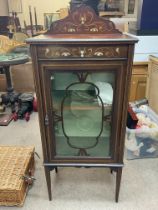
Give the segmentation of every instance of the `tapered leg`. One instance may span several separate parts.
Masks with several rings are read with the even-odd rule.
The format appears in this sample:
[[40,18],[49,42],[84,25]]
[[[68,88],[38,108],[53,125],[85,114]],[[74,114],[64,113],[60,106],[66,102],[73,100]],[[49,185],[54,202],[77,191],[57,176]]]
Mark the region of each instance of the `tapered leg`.
[[44,170],[45,168],[45,173],[47,185],[48,192],[49,198],[49,200],[52,200],[51,185],[51,182],[50,171],[49,167],[46,167],[45,165]]
[[115,201],[118,202],[119,196],[120,186],[122,174],[122,168],[117,168],[116,173],[117,173],[116,176],[116,188],[115,197]]

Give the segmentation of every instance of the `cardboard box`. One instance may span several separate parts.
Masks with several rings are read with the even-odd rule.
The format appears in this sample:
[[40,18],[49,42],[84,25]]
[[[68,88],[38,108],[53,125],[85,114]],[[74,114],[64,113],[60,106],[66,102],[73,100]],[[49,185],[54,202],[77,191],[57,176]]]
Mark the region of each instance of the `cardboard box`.
[[11,66],[11,73],[12,83],[15,91],[20,93],[27,92],[33,92],[35,91],[34,87],[33,70],[32,63],[30,62],[27,63],[18,65]]

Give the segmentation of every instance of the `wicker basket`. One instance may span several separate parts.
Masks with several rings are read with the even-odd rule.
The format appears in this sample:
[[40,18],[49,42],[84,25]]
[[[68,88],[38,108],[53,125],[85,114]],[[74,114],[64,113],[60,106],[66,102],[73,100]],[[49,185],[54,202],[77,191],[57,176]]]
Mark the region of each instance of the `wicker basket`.
[[28,185],[24,179],[23,177],[30,174],[30,173],[34,171],[34,147],[32,146],[26,147],[6,146],[0,146],[0,205],[9,206],[22,206],[24,202],[26,195],[28,187]]

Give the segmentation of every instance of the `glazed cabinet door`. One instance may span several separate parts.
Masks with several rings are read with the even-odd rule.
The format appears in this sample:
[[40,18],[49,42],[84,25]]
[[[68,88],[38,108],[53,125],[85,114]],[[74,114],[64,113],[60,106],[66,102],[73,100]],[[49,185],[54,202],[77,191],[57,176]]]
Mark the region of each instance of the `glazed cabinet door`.
[[98,62],[97,66],[95,62],[71,62],[71,65],[66,62],[59,61],[61,63],[54,62],[54,63],[42,65],[41,69],[43,76],[43,94],[45,103],[45,111],[47,123],[46,122],[48,148],[50,157],[50,161],[58,161],[62,162],[74,160],[78,162],[87,161],[115,161],[117,157],[119,145],[121,125],[120,123],[123,103],[125,79],[125,66],[120,62],[113,63],[111,62]]

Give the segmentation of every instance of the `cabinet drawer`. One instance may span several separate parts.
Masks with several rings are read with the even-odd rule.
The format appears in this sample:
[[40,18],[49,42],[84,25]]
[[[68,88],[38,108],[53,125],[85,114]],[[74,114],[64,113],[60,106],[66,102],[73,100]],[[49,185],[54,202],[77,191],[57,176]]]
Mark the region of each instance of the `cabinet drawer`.
[[70,58],[68,57],[75,58],[117,58],[127,58],[127,52],[128,50],[126,46],[84,46],[82,48],[82,45],[78,46],[54,46],[56,45],[50,46],[51,45],[47,46],[39,46],[38,49],[38,58],[42,59],[65,58]]

